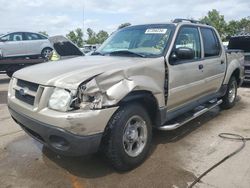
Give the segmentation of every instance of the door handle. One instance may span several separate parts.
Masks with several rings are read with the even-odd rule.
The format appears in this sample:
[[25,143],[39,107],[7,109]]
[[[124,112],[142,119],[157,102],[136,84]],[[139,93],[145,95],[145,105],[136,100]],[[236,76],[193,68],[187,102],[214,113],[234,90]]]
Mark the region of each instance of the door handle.
[[201,63],[199,66],[199,70],[202,70],[204,67]]
[[221,64],[224,64],[226,62],[223,60],[221,60]]

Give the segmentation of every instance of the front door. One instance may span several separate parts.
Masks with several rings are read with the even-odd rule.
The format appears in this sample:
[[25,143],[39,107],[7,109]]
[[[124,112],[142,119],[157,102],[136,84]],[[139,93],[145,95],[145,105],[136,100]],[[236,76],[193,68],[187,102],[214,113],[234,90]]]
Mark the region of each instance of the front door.
[[200,35],[198,27],[194,26],[182,26],[179,30],[173,47],[170,56],[173,56],[176,50],[181,47],[189,48],[193,49],[195,54],[193,59],[185,60],[179,60],[177,59],[173,61],[169,58],[169,86],[168,100],[167,105],[168,111],[176,110],[180,108],[189,102],[194,101],[201,97],[204,93],[203,86],[204,85],[203,72],[201,42]]

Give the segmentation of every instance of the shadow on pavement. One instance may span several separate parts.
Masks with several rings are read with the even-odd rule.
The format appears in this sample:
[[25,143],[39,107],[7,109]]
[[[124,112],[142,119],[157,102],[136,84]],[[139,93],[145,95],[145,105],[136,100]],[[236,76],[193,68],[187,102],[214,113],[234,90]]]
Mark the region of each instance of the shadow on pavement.
[[90,178],[94,178],[106,176],[106,175],[114,172],[114,169],[107,164],[101,156],[97,154],[81,157],[72,157],[60,156],[56,154],[52,151],[48,149],[45,147],[43,147],[43,151],[42,149],[43,154],[58,165],[77,177]]
[[250,83],[243,83],[241,87],[246,88],[250,88]]

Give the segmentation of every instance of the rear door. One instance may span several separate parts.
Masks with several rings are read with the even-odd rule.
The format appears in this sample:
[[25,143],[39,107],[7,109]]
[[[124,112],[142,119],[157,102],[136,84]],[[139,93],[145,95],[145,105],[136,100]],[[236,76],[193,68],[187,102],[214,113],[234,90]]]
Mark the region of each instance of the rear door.
[[203,72],[204,70],[203,78],[205,82],[204,87],[203,85],[204,92],[205,92],[209,95],[215,93],[220,89],[223,82],[226,70],[226,66],[225,50],[223,50],[218,36],[214,29],[206,27],[201,27],[200,29],[202,37],[203,47],[203,52],[204,50],[203,57],[203,67],[204,65]]
[[25,55],[25,51],[23,47],[23,33],[21,32],[16,32],[18,33],[12,33],[4,36],[1,38],[7,41],[3,42],[0,42],[0,47],[2,51],[3,56],[6,57],[20,56]]
[[[174,46],[173,46],[169,61],[169,89],[168,102],[167,106],[169,111],[178,109],[183,106],[190,102],[194,101],[201,97],[204,93],[203,88],[202,90],[204,84],[203,73],[201,65],[202,64],[201,43],[200,35],[198,27],[194,26],[182,26],[179,30],[176,39]],[[195,53],[195,57],[191,60],[178,60],[171,62],[171,58],[174,54],[176,49],[181,47],[185,47],[193,49]]]

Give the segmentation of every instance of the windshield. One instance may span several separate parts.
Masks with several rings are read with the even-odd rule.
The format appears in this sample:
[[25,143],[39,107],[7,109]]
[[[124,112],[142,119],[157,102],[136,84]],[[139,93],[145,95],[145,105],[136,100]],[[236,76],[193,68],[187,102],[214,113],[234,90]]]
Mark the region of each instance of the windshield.
[[135,26],[129,27],[116,32],[108,39],[104,43],[98,50],[97,52],[104,55],[107,54],[115,54],[115,52],[131,52],[122,54],[124,55],[135,54],[147,56],[158,56],[163,54],[165,48],[169,41],[170,35],[172,31],[172,25],[163,24],[159,25],[153,25]]

